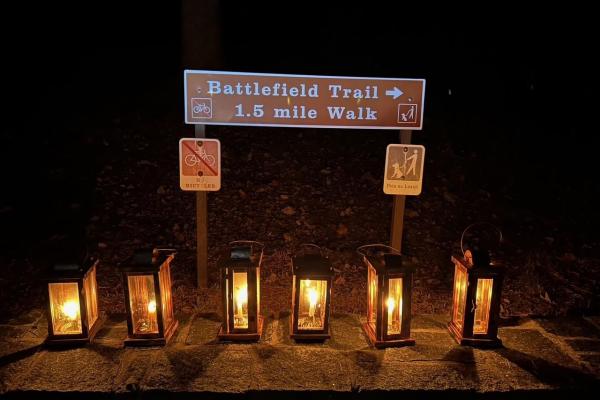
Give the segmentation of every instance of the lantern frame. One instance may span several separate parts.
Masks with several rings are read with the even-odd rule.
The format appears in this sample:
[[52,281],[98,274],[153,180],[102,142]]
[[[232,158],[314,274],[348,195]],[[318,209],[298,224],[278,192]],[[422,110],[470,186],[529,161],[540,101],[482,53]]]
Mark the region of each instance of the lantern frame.
[[[217,336],[220,341],[254,342],[260,340],[263,327],[263,318],[260,312],[260,272],[264,250],[264,244],[256,241],[243,240],[229,242],[229,251],[224,253],[220,258],[217,265],[221,275],[222,307],[223,320]],[[234,302],[234,274],[246,273],[246,302],[248,319],[246,328],[235,327]]]
[[[376,285],[377,290],[374,307],[375,311],[375,328],[371,323],[370,309],[367,310],[367,321],[363,324],[363,328],[373,346],[377,348],[396,347],[415,345],[415,341],[410,334],[412,315],[412,283],[415,267],[413,263],[406,261],[398,250],[392,247],[380,244],[360,246],[357,251],[362,257],[367,269],[367,275],[372,269],[375,273],[377,278]],[[400,333],[394,334],[388,334],[388,316],[386,300],[389,298],[390,284],[391,279],[401,279],[402,306],[401,313]],[[369,308],[371,301],[371,287],[368,276],[367,302]]]
[[[96,277],[99,260],[88,256],[85,253],[80,262],[72,263],[55,263],[47,280],[47,303],[48,335],[44,344],[51,346],[72,345],[83,345],[91,342],[103,324],[106,318],[105,314],[100,312],[98,308],[98,290]],[[77,285],[77,297],[79,305],[79,317],[81,324],[81,333],[66,334],[56,333],[54,327],[51,289],[51,285],[56,284],[64,284],[73,283]],[[93,323],[89,326],[88,311],[88,301],[95,300],[95,304],[97,317]],[[87,279],[93,279],[94,286],[93,293],[87,293],[85,283]],[[90,298],[95,295],[95,299]]]
[[[119,267],[122,273],[125,302],[127,317],[128,337],[123,341],[126,346],[159,346],[166,345],[170,340],[177,329],[178,325],[178,321],[175,317],[172,301],[172,293],[170,263],[174,259],[175,253],[173,249],[147,249],[137,251],[123,263]],[[157,332],[145,333],[135,333],[134,322],[131,306],[131,291],[129,277],[150,277],[153,284],[157,328]],[[168,281],[164,283],[168,286],[168,309],[172,315],[171,320],[166,327],[163,312],[163,300],[160,274],[165,270]]]
[[[470,253],[468,249],[466,253],[467,258],[457,255],[450,257],[455,266],[451,320],[448,324],[449,331],[458,344],[476,347],[501,347],[502,341],[497,337],[501,294],[504,276],[504,267],[498,264],[478,265],[467,261]],[[485,333],[475,333],[475,317],[477,306],[476,302],[478,285],[482,279],[491,279],[492,281],[489,303],[489,311],[487,317],[487,328]],[[463,295],[464,299],[463,308],[459,310],[460,304],[459,284],[458,280],[461,273],[466,275],[465,281],[466,289]],[[457,310],[462,312],[462,318],[456,318]]]
[[[480,222],[469,225],[462,233],[460,243],[462,255],[452,255],[451,260],[455,265],[451,319],[448,325],[449,331],[458,344],[476,347],[502,347],[502,341],[497,337],[499,320],[500,302],[505,271],[504,267],[497,257],[492,258],[492,252],[501,246],[503,239],[502,231],[494,225],[487,222]],[[465,236],[471,228],[485,226],[498,235],[497,245],[486,241],[485,235],[476,238],[475,243],[465,246]],[[480,305],[487,314],[479,317],[485,321],[485,332],[476,332],[478,304],[477,305],[478,295],[480,296]]]
[[[314,244],[302,244],[300,252],[291,258],[293,278],[292,285],[292,314],[290,318],[290,337],[296,341],[300,342],[323,341],[330,338],[330,316],[333,269],[332,265],[328,258],[324,256],[322,249],[318,246]],[[325,309],[323,317],[323,329],[303,329],[299,326],[300,288],[301,282],[307,280],[325,282],[326,286],[325,291]],[[310,249],[313,251],[306,251]]]

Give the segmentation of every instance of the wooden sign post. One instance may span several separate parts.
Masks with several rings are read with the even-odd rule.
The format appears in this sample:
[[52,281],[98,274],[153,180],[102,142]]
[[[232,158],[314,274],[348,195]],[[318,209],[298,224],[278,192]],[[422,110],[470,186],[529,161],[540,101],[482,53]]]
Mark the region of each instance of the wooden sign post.
[[[200,288],[206,288],[208,285],[208,233],[207,196],[207,192],[203,191],[196,191],[196,223],[197,227],[196,231],[197,237],[197,286]],[[195,127],[195,138],[206,138],[205,125],[196,124]]]
[[[396,195],[394,198],[392,213],[391,229],[390,236],[390,246],[402,252],[402,245],[403,229],[405,205],[406,195]],[[400,130],[400,144],[411,144],[412,131],[410,130]]]

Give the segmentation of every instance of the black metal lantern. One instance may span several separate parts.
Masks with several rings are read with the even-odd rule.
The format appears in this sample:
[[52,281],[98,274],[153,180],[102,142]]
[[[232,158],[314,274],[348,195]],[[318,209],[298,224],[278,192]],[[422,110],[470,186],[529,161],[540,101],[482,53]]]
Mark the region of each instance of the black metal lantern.
[[320,247],[310,244],[303,244],[301,252],[292,258],[293,281],[292,300],[291,337],[298,341],[320,341],[330,338],[329,323],[331,292],[333,269],[331,263],[322,253]]
[[[504,268],[493,255],[494,247],[498,247],[502,239],[502,234],[495,226],[487,224],[474,224],[465,229],[461,238],[461,249],[464,255],[451,257],[455,267],[453,297],[451,321],[448,325],[449,331],[459,344],[482,347],[492,347],[501,346],[501,341],[497,336],[501,293],[504,275]],[[476,236],[471,244],[464,244],[465,234],[473,228],[483,226],[491,227],[492,234],[498,237],[494,240],[489,240],[489,228],[487,234]]]
[[167,343],[177,329],[178,323],[174,316],[172,294],[170,264],[176,254],[170,249],[150,249],[137,251],[133,255],[120,265],[123,276],[125,297],[127,313],[128,337],[125,341],[125,345],[136,346],[144,346],[163,345]]
[[375,244],[362,246],[357,249],[367,267],[368,288],[367,307],[367,321],[363,326],[368,338],[375,347],[379,348],[415,345],[415,340],[410,338],[412,285],[412,281],[414,270],[414,265],[403,258],[399,251],[386,245]]
[[87,256],[86,252],[77,255],[74,260],[69,257],[65,257],[53,265],[48,281],[48,336],[45,342],[50,345],[57,344],[84,344],[91,341],[103,323],[104,317],[98,310],[98,293],[96,275],[99,260]]
[[218,339],[226,341],[258,341],[262,333],[263,320],[260,314],[260,274],[264,245],[255,241],[235,241],[230,243],[230,249],[219,261],[218,266],[221,272],[221,282],[223,309],[223,321],[222,326],[218,334]]

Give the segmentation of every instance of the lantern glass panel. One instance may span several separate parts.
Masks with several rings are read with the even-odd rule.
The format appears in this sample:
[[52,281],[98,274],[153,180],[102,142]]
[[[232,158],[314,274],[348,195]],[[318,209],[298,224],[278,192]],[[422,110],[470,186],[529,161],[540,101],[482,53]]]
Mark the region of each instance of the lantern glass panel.
[[96,271],[96,266],[94,266],[88,273],[84,278],[83,283],[86,301],[88,324],[91,328],[98,318],[97,288]]
[[387,311],[387,334],[401,334],[402,308],[402,278],[393,278],[389,280],[388,298],[387,296],[385,307]]
[[67,283],[49,283],[49,293],[53,331],[55,335],[68,334],[82,334],[82,328],[78,284],[75,282]]
[[318,280],[300,279],[300,287],[298,311],[298,328],[304,330],[320,330],[324,329],[325,319],[327,280]]
[[171,294],[171,284],[170,265],[166,263],[160,270],[159,277],[161,296],[162,311],[164,326],[169,327],[172,322],[174,318],[172,301]]
[[467,277],[467,273],[465,269],[461,265],[456,265],[455,268],[454,296],[453,313],[453,320],[456,325],[461,329],[463,324],[464,318],[464,314],[466,299]]
[[233,292],[234,324],[234,329],[248,329],[248,276],[247,272],[239,272],[233,271]]
[[155,293],[154,278],[152,275],[133,275],[128,277],[129,295],[130,300],[131,316],[133,324],[133,334],[139,334],[158,333],[157,308]]
[[478,334],[486,334],[488,330],[489,319],[492,294],[493,279],[478,279],[477,283],[476,300],[476,305],[474,321],[473,333]]
[[378,291],[377,287],[378,283],[378,279],[376,271],[370,264],[368,270],[368,283],[369,287],[368,308],[368,313],[367,320],[374,332],[376,328],[377,316],[377,299]]

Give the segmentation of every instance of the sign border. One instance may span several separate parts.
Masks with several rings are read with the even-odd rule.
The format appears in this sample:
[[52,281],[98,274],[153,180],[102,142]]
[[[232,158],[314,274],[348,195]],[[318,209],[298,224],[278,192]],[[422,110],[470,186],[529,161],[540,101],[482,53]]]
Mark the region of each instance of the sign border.
[[[184,69],[184,103],[185,123],[191,125],[220,125],[243,126],[274,127],[313,128],[352,129],[392,129],[396,130],[400,129],[423,130],[423,122],[425,106],[425,101],[426,79],[418,78],[414,79],[410,78],[388,78],[366,77],[357,77],[318,75],[288,74],[280,74],[222,71],[197,70],[189,69]],[[406,81],[422,81],[422,99],[421,112],[419,126],[415,127],[398,125],[396,126],[350,126],[328,125],[312,125],[306,124],[302,125],[282,124],[257,124],[224,122],[211,122],[206,120],[198,121],[194,121],[189,115],[189,109],[187,91],[187,76],[191,73],[198,73],[220,75],[270,76],[304,78],[324,78],[345,79],[366,80],[370,79],[375,80]]]

